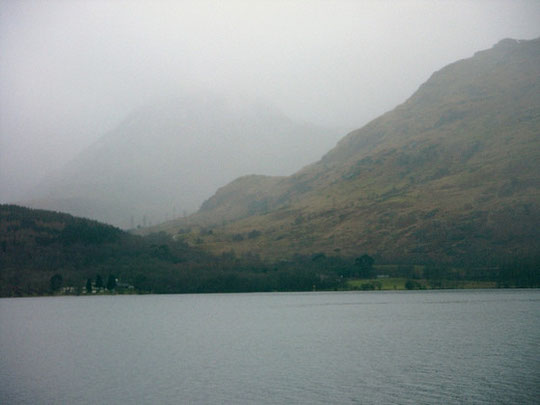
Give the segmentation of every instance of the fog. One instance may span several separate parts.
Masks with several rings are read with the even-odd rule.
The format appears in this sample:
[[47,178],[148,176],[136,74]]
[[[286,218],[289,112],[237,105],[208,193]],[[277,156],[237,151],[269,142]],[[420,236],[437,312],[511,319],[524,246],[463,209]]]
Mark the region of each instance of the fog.
[[540,36],[540,1],[224,1],[28,1],[14,0],[0,2],[0,202],[16,202],[27,189],[35,186],[43,176],[63,166],[79,152],[119,124],[131,111],[158,100],[187,92],[221,94],[233,100],[262,100],[297,121],[316,125],[343,128],[343,135],[402,102],[435,71],[456,60],[472,56],[474,52],[490,47],[503,38],[531,39]]

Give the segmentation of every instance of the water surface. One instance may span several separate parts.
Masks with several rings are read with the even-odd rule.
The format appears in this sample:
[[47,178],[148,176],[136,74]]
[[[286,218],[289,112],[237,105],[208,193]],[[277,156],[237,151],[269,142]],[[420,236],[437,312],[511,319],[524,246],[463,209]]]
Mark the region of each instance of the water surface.
[[124,403],[337,404],[374,403],[397,404],[535,404],[540,396],[540,290],[480,290],[472,291],[372,292],[113,296],[0,299],[0,403]]

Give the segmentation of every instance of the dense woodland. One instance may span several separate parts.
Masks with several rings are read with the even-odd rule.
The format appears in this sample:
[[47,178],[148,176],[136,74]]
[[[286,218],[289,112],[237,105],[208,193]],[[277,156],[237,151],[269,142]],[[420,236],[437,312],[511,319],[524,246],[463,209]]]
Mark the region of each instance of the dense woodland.
[[264,261],[252,254],[236,255],[233,250],[217,256],[206,253],[164,233],[152,234],[144,237],[132,235],[112,226],[66,214],[25,208],[13,205],[0,205],[0,296],[26,296],[63,293],[80,294],[95,292],[123,293],[178,293],[329,290],[350,288],[348,281],[352,279],[362,279],[361,289],[381,288],[377,276],[406,278],[408,289],[446,287],[453,280],[495,281],[499,287],[540,287],[540,278],[537,269],[540,262],[539,258],[513,258],[495,267],[473,268],[459,268],[448,266],[398,264],[392,265],[377,265],[376,260],[367,253],[358,257],[329,256],[315,252],[310,255],[296,255],[290,259],[276,262]]

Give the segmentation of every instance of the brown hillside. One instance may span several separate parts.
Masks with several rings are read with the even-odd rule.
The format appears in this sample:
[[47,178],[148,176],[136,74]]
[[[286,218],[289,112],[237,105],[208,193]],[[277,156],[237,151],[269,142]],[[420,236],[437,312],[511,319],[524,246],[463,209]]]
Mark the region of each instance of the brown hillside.
[[456,62],[438,71],[403,104],[348,135],[318,162],[287,178],[247,177],[238,179],[220,190],[206,202],[198,213],[186,221],[169,222],[161,228],[214,251],[254,252],[268,258],[285,257],[300,253],[324,252],[328,254],[356,255],[366,252],[388,261],[411,262],[485,263],[510,257],[537,255],[540,251],[540,40],[520,41],[507,39],[471,58]]

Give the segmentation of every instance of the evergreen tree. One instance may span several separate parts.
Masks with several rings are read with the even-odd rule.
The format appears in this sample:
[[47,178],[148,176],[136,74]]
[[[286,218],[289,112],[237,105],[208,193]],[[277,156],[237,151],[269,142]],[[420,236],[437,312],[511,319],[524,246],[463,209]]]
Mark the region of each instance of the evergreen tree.
[[96,289],[102,289],[104,287],[103,282],[103,281],[100,275],[99,274],[96,276],[96,280],[95,285]]
[[110,291],[114,290],[116,287],[116,280],[115,276],[111,274],[111,275],[108,276],[107,285],[107,289]]
[[52,292],[58,291],[62,286],[63,280],[62,276],[60,274],[56,274],[52,276],[50,280],[50,288]]
[[360,278],[372,278],[373,276],[373,269],[374,259],[370,256],[366,254],[363,255],[355,259],[355,265],[357,266],[358,270],[358,274]]

